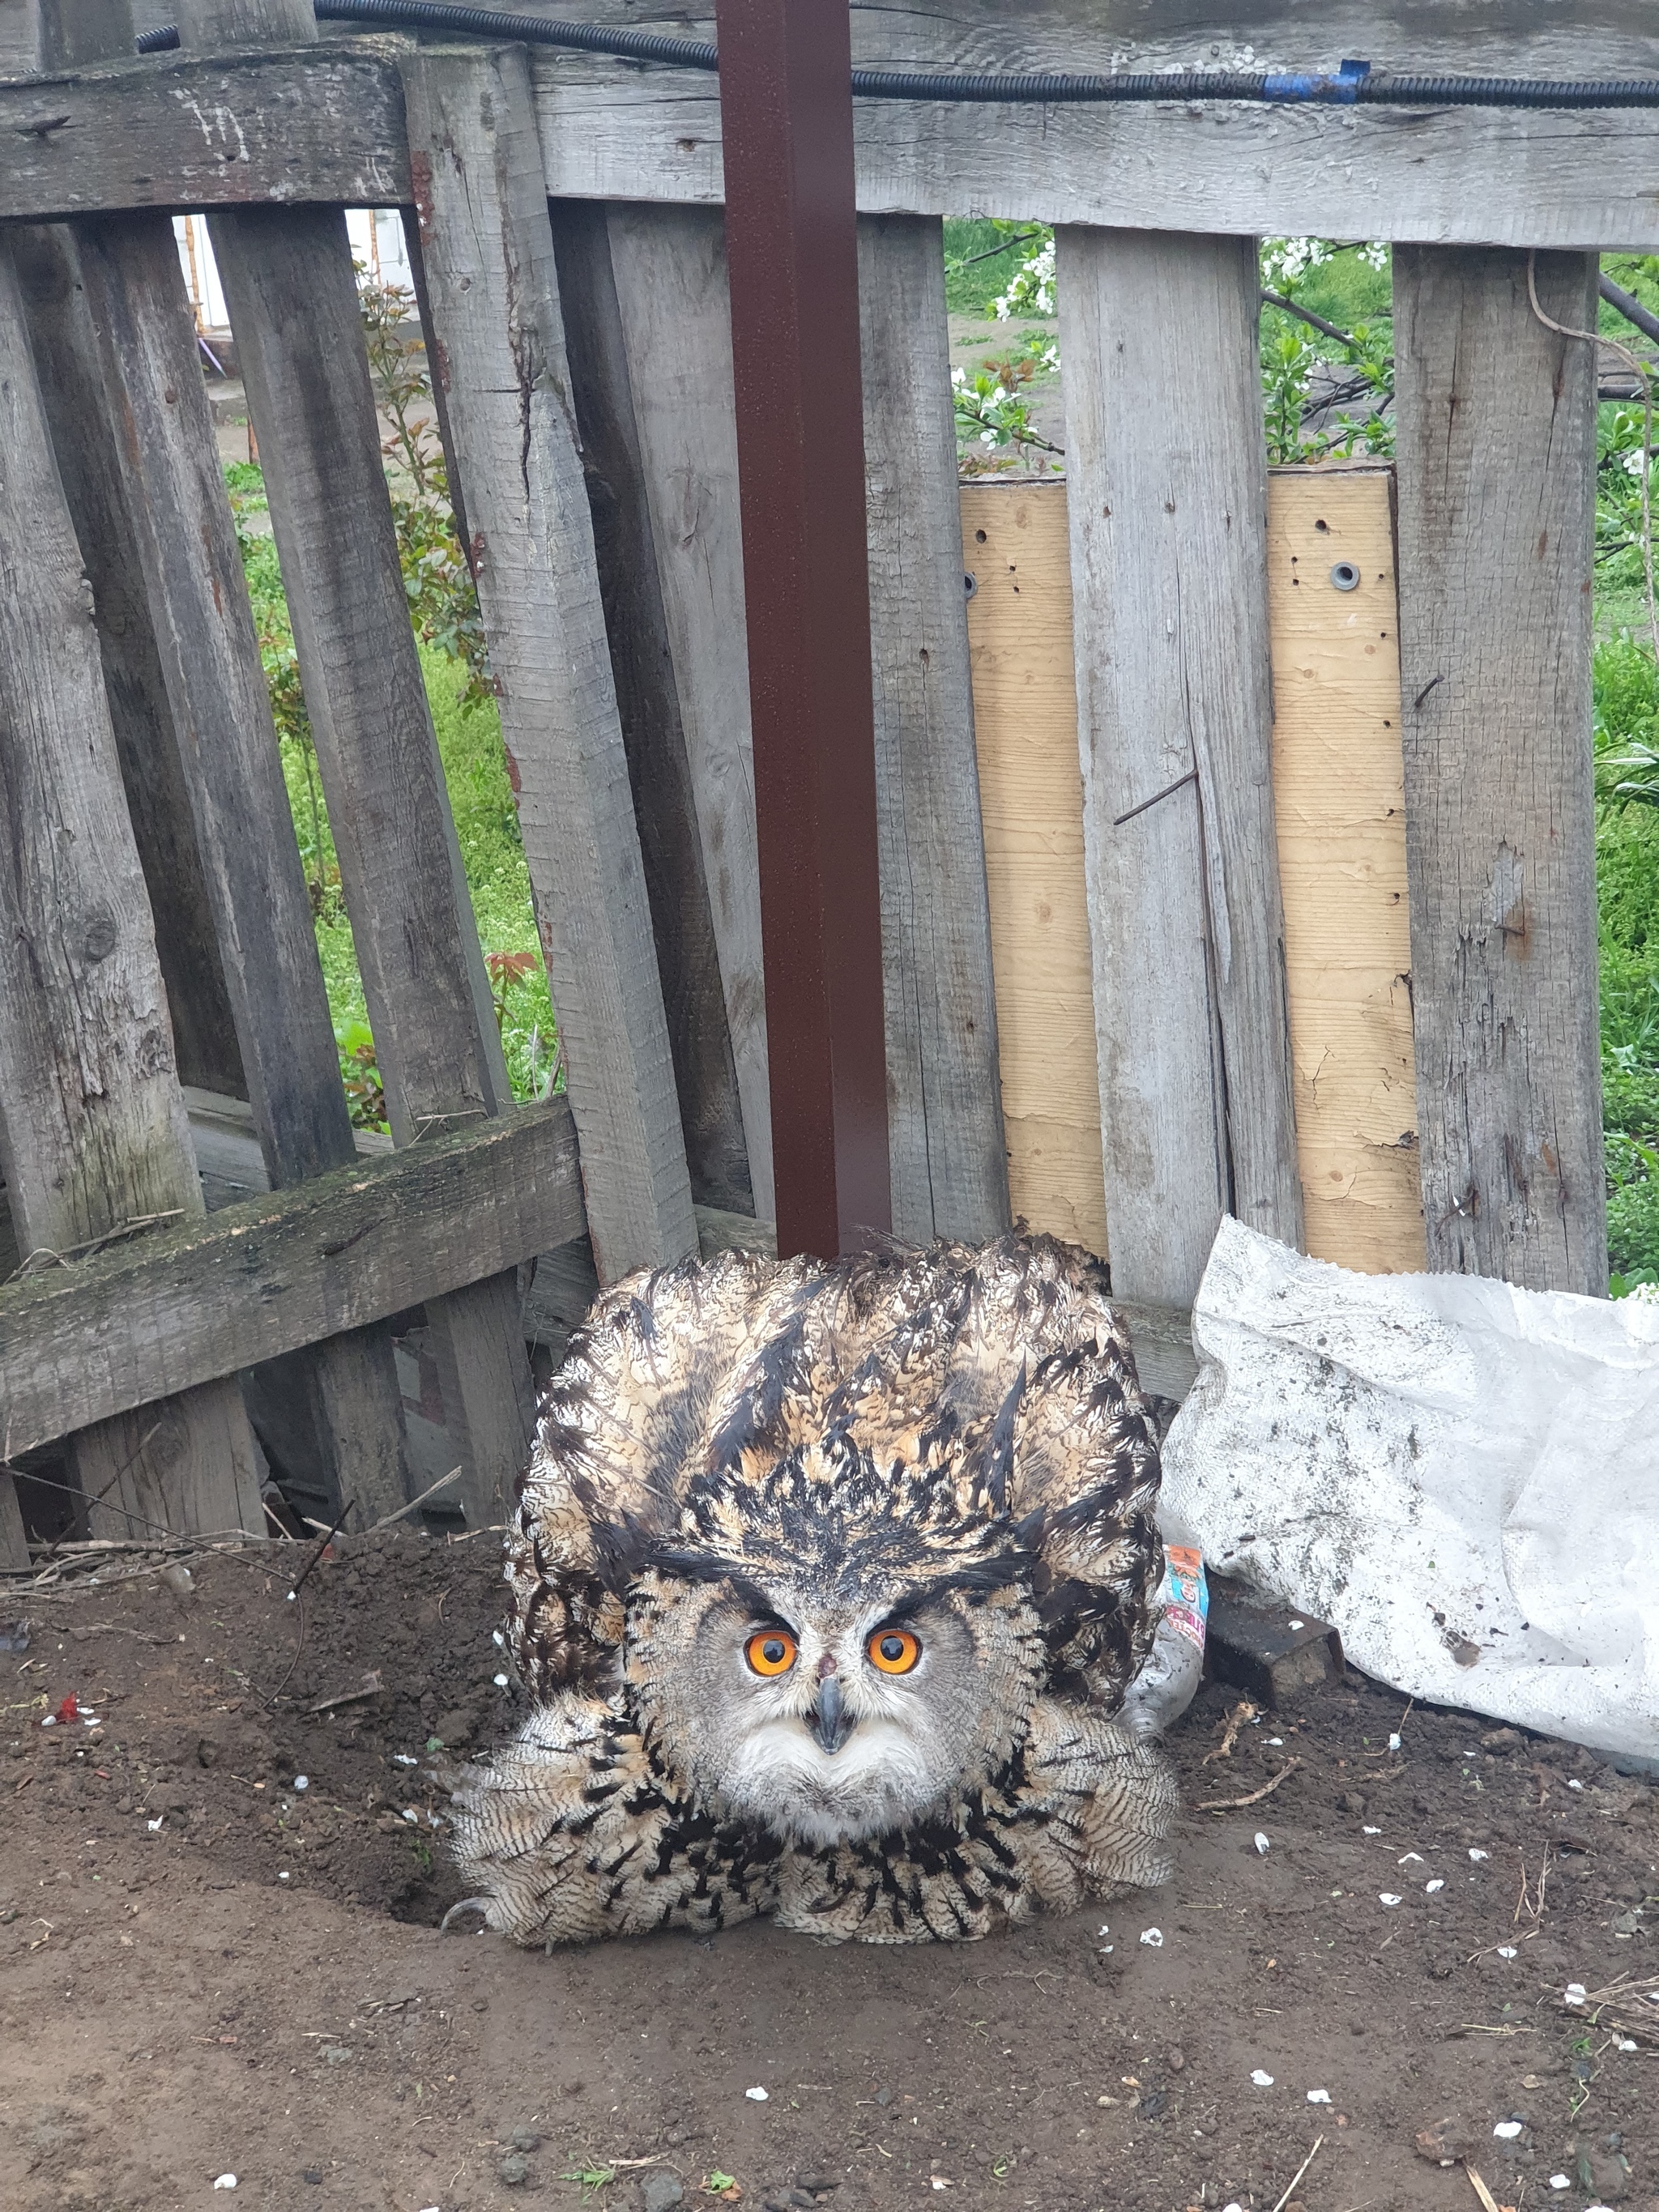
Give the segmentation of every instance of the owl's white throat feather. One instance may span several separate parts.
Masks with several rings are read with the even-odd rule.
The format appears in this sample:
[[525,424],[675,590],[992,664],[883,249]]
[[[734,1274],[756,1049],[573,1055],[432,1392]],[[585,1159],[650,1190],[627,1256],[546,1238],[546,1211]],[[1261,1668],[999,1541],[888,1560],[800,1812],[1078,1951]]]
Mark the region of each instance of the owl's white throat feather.
[[765,1720],[738,1745],[725,1778],[725,1791],[737,1809],[783,1838],[816,1847],[871,1839],[905,1825],[927,1811],[944,1790],[927,1746],[900,1722],[888,1717],[860,1718],[844,1744],[832,1754],[823,1750],[797,1717]]

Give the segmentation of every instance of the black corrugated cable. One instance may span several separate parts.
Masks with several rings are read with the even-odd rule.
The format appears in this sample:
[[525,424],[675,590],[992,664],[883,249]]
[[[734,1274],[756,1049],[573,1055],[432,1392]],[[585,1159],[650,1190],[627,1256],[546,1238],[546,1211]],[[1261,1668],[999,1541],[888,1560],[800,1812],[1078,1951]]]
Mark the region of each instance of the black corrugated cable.
[[[1439,76],[1371,76],[1368,62],[1344,61],[1335,72],[1204,72],[998,75],[855,69],[851,72],[854,96],[924,101],[1025,104],[1131,102],[1206,100],[1432,106],[1475,106],[1560,109],[1659,106],[1659,80],[1553,81]],[[718,70],[718,51],[708,42],[592,25],[570,23],[437,0],[315,0],[318,20],[380,24],[562,47],[707,71]],[[176,26],[145,33],[137,42],[139,52],[167,52],[179,43]]]

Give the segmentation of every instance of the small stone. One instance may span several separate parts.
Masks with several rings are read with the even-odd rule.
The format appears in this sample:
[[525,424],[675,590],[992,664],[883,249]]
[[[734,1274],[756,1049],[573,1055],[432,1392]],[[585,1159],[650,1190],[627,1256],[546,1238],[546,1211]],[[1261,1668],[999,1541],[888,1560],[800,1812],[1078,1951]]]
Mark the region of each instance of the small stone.
[[661,2169],[647,2172],[641,2184],[641,2192],[643,2212],[670,2212],[683,2201],[684,2192],[683,2184],[678,2176],[668,2170]]
[[182,1597],[191,1595],[196,1588],[194,1578],[187,1566],[175,1562],[163,1569],[159,1578],[163,1586],[174,1595]]
[[324,2045],[319,2047],[319,2057],[325,2064],[332,2067],[342,2066],[352,2063],[353,2054],[349,2048],[338,2045]]
[[568,2097],[574,2097],[583,2094],[586,2085],[582,2080],[575,2079],[566,2082],[561,2085],[561,2094]]
[[433,1725],[433,1734],[441,1739],[445,1748],[455,1749],[465,1746],[473,1734],[473,1717],[466,1710],[457,1708],[439,1713]]
[[1481,1747],[1490,1753],[1504,1755],[1523,1747],[1525,1739],[1518,1731],[1512,1728],[1504,1727],[1482,1734],[1480,1741]]
[[1135,2112],[1141,2119],[1152,2120],[1161,2118],[1168,2108],[1169,2098],[1164,2092],[1152,2092],[1142,2095],[1138,2101]]
[[482,2014],[489,2010],[488,1997],[480,1996],[471,2001],[471,2008],[475,2013]]
[[1166,2055],[1166,2064],[1170,2071],[1178,2073],[1183,2070],[1187,2063],[1182,2051],[1179,2047],[1171,2049]]
[[301,2171],[301,2177],[303,2183],[308,2185],[320,2186],[325,2179],[321,2169],[308,2167]]
[[514,2187],[521,2185],[528,2179],[530,2170],[529,2160],[519,2152],[509,2152],[498,2160],[496,2169],[499,2179],[504,2186]]
[[796,2174],[796,2182],[799,2188],[811,2192],[814,2196],[834,2192],[840,2185],[839,2177],[815,2171],[801,2171]]
[[1591,2154],[1589,2159],[1591,2185],[1597,2202],[1610,2205],[1622,2201],[1627,2194],[1630,2172],[1622,2157],[1615,2154]]
[[883,2087],[877,2091],[875,2100],[877,2105],[885,2107],[892,2102],[892,2093],[890,2088]]
[[541,2137],[538,2132],[529,2127],[517,2127],[507,2131],[505,2139],[511,2148],[524,2153],[532,2153],[540,2148]]
[[1459,2115],[1446,2115],[1430,2124],[1416,2134],[1413,2140],[1418,2154],[1431,2163],[1450,2166],[1470,2154],[1474,2148],[1474,2137],[1467,2122]]
[[1340,1794],[1337,1801],[1339,1808],[1352,1815],[1358,1816],[1363,1815],[1366,1808],[1366,1801],[1360,1792],[1347,1790]]

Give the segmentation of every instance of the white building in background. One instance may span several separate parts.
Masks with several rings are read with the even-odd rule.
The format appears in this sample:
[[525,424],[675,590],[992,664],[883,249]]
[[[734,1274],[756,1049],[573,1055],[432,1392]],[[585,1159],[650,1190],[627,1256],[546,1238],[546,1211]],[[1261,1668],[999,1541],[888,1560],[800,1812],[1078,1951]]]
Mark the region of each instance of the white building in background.
[[[211,343],[211,333],[228,330],[230,319],[211,248],[206,216],[198,214],[173,218],[180,258],[199,332]],[[400,211],[394,210],[348,210],[346,218],[353,258],[369,277],[413,291],[413,276],[408,258]]]

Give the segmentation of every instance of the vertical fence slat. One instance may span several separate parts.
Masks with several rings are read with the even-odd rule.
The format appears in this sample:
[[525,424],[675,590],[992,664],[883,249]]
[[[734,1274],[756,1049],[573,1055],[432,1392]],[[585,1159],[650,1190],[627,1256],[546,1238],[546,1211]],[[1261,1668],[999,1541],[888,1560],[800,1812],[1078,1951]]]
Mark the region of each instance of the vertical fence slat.
[[71,232],[68,226],[18,227],[12,247],[26,301],[44,402],[70,513],[92,586],[106,689],[135,835],[145,876],[167,995],[180,1081],[232,1096],[242,1096],[245,1082],[233,1015],[142,574]]
[[550,203],[571,375],[621,726],[629,761],[694,1198],[700,1204],[753,1209],[754,1196],[693,783],[659,581],[635,412],[635,394],[619,310],[605,204],[568,200]]
[[596,1257],[603,1279],[696,1252],[696,1229],[647,892],[605,628],[588,506],[573,415],[539,142],[523,52],[474,48],[409,54],[403,61],[427,283],[475,552],[482,605],[565,1060]]
[[[344,216],[339,209],[269,209],[215,215],[209,222],[258,444],[306,700],[393,1134],[404,1145],[449,1119],[506,1111],[512,1097],[404,592]],[[426,1307],[441,1368],[451,1380],[445,1407],[469,1520],[480,1526],[499,1519],[528,1451],[533,1409],[527,1358],[515,1314],[516,1277],[469,1286]],[[472,1418],[482,1407],[498,1409],[480,1430]]]
[[[80,264],[115,421],[132,521],[260,1141],[274,1186],[290,1185],[356,1157],[313,924],[259,653],[198,359],[195,331],[169,219],[160,215],[83,221],[76,226]],[[377,1328],[342,1349],[337,1340],[312,1355],[323,1427],[349,1498],[368,1519],[404,1502],[400,1401],[389,1340]]]
[[860,290],[893,1230],[904,1241],[925,1244],[939,1235],[977,1243],[1009,1224],[1008,1170],[999,1092],[997,1032],[984,851],[976,769],[940,222],[931,218],[883,216],[860,220]]
[[1058,235],[1079,727],[1100,1051],[1103,1146],[1115,1285],[1121,1294],[1168,1304],[1190,1303],[1223,1208],[1293,1244],[1301,1231],[1270,757],[1271,708],[1265,546],[1266,469],[1258,364],[1256,264],[1250,240],[1062,228]]
[[[0,878],[0,1131],[8,1197],[21,1246],[66,1255],[148,1215],[202,1210],[146,892],[120,779],[92,613],[91,594],[58,475],[10,250],[0,245],[0,778],[9,833]],[[260,1526],[256,1450],[234,1377],[79,1433],[70,1453],[96,1534],[130,1532],[129,1514],[182,1532]],[[4,1519],[15,1549],[21,1522],[9,1507]]]
[[757,1214],[775,1217],[770,1108],[730,321],[722,214],[719,209],[613,204],[606,217],[617,303],[634,400],[635,420],[719,957]]
[[[1606,1290],[1606,1206],[1601,1119],[1593,772],[1589,675],[1596,415],[1595,347],[1553,332],[1531,313],[1523,252],[1399,246],[1395,251],[1401,634],[1413,1000],[1423,1196],[1431,1267],[1502,1277],[1530,1287],[1599,1294]],[[1535,276],[1544,313],[1572,329],[1595,329],[1596,260],[1587,254],[1539,254]]]

